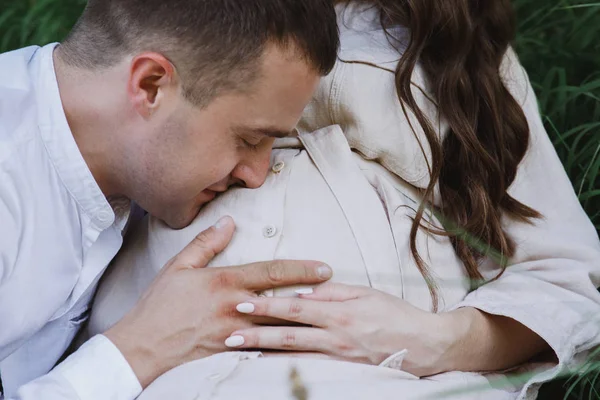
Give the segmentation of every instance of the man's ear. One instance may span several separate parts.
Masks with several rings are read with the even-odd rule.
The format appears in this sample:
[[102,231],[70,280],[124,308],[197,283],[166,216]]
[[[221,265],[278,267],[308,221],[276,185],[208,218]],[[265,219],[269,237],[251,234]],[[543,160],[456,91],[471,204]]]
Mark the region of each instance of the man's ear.
[[134,58],[131,63],[128,85],[128,96],[132,104],[139,114],[148,119],[160,106],[164,101],[165,95],[177,93],[177,88],[178,82],[174,65],[166,58],[161,54],[153,52],[147,52],[139,55]]

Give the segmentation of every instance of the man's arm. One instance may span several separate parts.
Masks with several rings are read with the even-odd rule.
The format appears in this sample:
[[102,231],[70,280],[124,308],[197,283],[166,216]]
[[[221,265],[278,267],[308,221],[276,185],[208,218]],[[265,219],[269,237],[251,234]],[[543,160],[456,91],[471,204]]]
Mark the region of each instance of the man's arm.
[[127,361],[116,347],[104,336],[98,335],[86,343],[78,350],[48,374],[21,387],[16,394],[6,400],[32,400],[36,399],[53,400],[103,400],[107,399],[124,400],[131,400],[137,397],[141,392],[142,388],[135,374]]

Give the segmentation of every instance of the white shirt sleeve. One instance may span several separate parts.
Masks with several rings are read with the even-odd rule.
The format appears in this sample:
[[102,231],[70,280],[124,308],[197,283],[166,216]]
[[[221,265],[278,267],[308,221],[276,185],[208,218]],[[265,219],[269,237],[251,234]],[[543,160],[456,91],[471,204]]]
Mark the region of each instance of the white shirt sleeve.
[[39,399],[50,400],[133,400],[141,393],[142,388],[135,374],[124,357],[112,342],[104,336],[98,335],[90,340],[58,366],[49,373],[19,388],[15,397],[7,398],[6,400],[35,400]]

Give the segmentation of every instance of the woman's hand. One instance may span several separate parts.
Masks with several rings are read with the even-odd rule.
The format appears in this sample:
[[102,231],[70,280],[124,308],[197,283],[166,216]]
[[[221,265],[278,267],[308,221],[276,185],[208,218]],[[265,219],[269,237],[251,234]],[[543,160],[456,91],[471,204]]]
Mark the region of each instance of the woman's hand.
[[440,372],[438,363],[449,345],[448,334],[439,315],[420,310],[398,298],[371,288],[331,283],[326,283],[316,288],[313,294],[304,294],[297,298],[253,298],[237,306],[238,312],[259,317],[270,317],[298,323],[305,326],[269,326],[255,327],[234,332],[226,343],[229,347],[321,353],[340,360],[378,365],[391,355],[404,349],[408,349],[408,353],[404,360],[402,369],[417,376],[431,375]]

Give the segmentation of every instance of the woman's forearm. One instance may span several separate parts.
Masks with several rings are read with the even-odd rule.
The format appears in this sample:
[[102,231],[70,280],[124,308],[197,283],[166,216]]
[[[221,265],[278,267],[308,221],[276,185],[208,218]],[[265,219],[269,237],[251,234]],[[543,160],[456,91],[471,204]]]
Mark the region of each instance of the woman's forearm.
[[497,371],[513,367],[529,360],[540,353],[549,348],[546,342],[538,335],[520,323],[510,318],[488,314],[472,307],[466,307],[451,312],[439,314],[444,328],[439,332],[447,336],[443,339],[446,343],[445,350],[436,369],[435,373],[450,371]]

